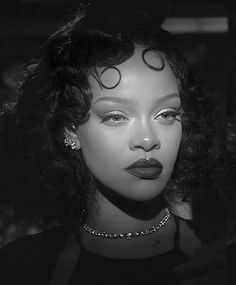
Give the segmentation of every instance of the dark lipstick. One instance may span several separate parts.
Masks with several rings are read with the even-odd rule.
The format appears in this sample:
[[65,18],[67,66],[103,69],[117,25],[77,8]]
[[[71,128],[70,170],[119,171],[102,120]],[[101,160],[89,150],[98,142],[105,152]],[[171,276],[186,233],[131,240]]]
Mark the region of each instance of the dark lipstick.
[[133,175],[142,179],[155,179],[159,177],[162,171],[163,167],[161,163],[157,160],[152,158],[147,160],[145,159],[141,159],[135,162],[131,165],[125,169],[128,172]]

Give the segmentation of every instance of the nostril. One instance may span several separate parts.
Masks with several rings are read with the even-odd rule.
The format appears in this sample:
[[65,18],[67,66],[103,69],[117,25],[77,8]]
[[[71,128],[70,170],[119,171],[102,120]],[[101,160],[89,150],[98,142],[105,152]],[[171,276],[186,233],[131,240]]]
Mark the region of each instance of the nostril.
[[146,151],[156,150],[154,149],[160,149],[160,145],[159,144],[156,144],[152,145],[148,148],[147,147]]
[[149,150],[159,149],[161,146],[160,138],[159,137],[156,128],[155,130],[145,125],[145,128],[140,128],[140,126],[139,124],[135,130],[135,132],[131,133],[130,139],[130,143],[129,145],[131,150],[140,149],[141,149],[146,152],[151,151]]
[[135,148],[136,149],[142,149],[146,152],[151,151],[155,149],[160,149],[160,144],[144,144],[140,145],[136,145]]
[[159,149],[160,147],[160,143],[158,139],[158,143],[151,138],[145,138],[144,137],[142,146],[145,151],[151,151],[149,150]]

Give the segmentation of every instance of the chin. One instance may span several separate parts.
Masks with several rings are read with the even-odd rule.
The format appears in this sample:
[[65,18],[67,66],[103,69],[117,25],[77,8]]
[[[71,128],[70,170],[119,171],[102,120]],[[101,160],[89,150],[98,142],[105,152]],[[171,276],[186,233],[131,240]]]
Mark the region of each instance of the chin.
[[156,182],[155,185],[146,185],[141,187],[129,188],[129,192],[123,192],[117,191],[118,194],[124,197],[134,201],[147,202],[156,198],[157,198],[157,196],[161,195],[164,189],[164,186],[156,185]]
[[98,191],[108,199],[112,201],[118,199],[125,199],[138,202],[147,202],[152,200],[156,198],[162,194],[164,189],[167,182],[167,178],[149,179],[151,180],[145,179],[137,179],[132,177],[128,181],[127,179],[122,182],[120,178],[118,181],[115,179],[104,180],[103,181],[96,179],[96,184]]

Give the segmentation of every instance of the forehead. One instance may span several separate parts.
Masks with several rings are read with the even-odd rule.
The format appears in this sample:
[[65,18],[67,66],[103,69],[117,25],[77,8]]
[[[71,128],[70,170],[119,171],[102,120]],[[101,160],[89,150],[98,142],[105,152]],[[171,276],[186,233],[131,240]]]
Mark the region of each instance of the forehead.
[[[174,74],[164,56],[161,52],[152,50],[146,53],[144,58],[142,57],[144,48],[136,47],[134,54],[126,61],[121,64],[107,68],[96,68],[97,72],[97,80],[94,74],[89,76],[90,85],[94,99],[105,96],[119,97],[120,96],[125,97],[134,96],[134,94],[153,92],[157,94],[170,93],[178,92],[178,84]],[[164,60],[164,69],[156,71],[146,65],[148,64],[154,67],[160,68],[163,64]],[[99,85],[98,78],[104,86]]]

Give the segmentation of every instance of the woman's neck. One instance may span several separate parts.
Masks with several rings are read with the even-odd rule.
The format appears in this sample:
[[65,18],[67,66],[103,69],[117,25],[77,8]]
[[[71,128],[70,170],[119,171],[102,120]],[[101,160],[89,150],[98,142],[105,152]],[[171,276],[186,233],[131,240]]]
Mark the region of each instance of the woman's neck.
[[[108,198],[108,197],[99,191],[96,191],[94,196],[92,205],[90,206],[89,213],[86,223],[92,228],[98,231],[112,233],[121,233],[141,231],[152,227],[158,224],[166,214],[165,205],[162,198],[160,197],[148,202],[139,202],[129,201],[125,199],[117,199],[117,197]],[[134,238],[132,240],[120,239],[110,239],[98,237],[81,230],[81,242],[86,249],[98,254],[115,258],[141,258],[160,254],[170,250],[173,248],[173,240],[175,229],[175,224],[172,216],[165,225],[158,231],[144,237]]]
[[88,216],[87,223],[93,227],[100,231],[115,232],[140,231],[147,228],[159,223],[166,213],[166,206],[164,200],[161,196],[156,198],[151,201],[146,202],[132,201],[125,198],[119,197],[115,195],[109,195],[109,197],[103,193],[99,191],[95,191],[93,199],[93,203],[91,203]]

